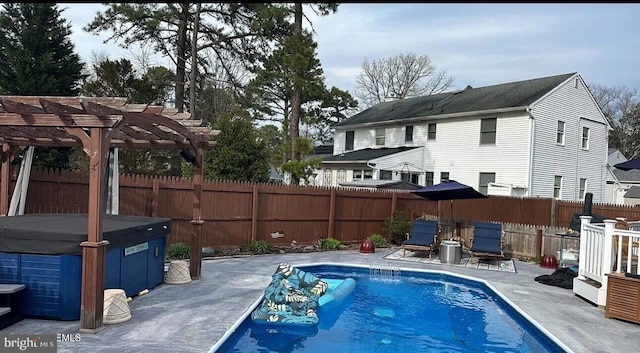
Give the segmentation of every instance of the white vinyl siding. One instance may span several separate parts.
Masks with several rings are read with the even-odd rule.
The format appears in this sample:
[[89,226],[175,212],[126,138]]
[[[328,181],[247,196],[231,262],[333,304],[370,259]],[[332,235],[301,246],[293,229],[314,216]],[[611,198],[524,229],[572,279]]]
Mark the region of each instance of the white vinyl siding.
[[[604,196],[608,150],[607,142],[608,130],[605,119],[580,77],[578,81],[578,87],[575,89],[575,81],[572,77],[532,105],[531,113],[535,127],[533,157],[532,186],[530,197],[553,197],[554,174],[563,176],[562,194],[560,198],[564,200],[577,200],[579,193],[579,179],[584,178],[588,180],[589,186],[589,192],[593,194],[593,202],[603,202]],[[565,122],[564,137],[564,146],[556,144],[559,120]],[[582,127],[589,127],[589,150],[582,150]]]

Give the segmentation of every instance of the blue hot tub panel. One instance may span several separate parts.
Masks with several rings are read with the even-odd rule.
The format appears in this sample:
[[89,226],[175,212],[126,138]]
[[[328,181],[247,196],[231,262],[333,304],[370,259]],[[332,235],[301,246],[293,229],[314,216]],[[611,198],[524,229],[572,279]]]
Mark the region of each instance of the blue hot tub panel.
[[26,287],[22,303],[22,314],[26,316],[49,318],[55,318],[63,320],[79,320],[81,299],[80,295],[81,287],[81,277],[82,265],[81,256],[64,254],[60,255],[48,255],[9,253],[0,253],[0,283],[24,283]]
[[[77,252],[71,245],[66,247],[74,251],[67,253],[41,253],[29,252],[31,243],[41,243],[41,239],[36,240],[24,238],[27,228],[21,234],[5,232],[3,242],[0,242],[0,283],[24,283],[26,288],[22,303],[22,312],[24,316],[65,320],[80,320],[82,273],[82,254]],[[112,230],[110,234],[105,256],[105,289],[114,288],[123,289],[127,296],[134,296],[144,289],[152,289],[164,281],[164,266],[166,237],[170,232],[170,220],[128,216],[112,216],[106,219],[105,229],[110,226]],[[140,222],[135,228],[118,228],[135,222]],[[70,222],[76,222],[80,219],[77,215],[69,216]],[[56,246],[51,237],[43,241],[52,243],[52,249]],[[20,251],[10,248],[7,244],[15,244]],[[52,215],[45,215],[43,219],[47,219]],[[9,221],[19,221],[13,218]],[[84,228],[83,223],[78,228]],[[22,224],[30,225],[26,221]],[[32,215],[36,220],[38,216]],[[14,217],[3,217],[9,219]]]

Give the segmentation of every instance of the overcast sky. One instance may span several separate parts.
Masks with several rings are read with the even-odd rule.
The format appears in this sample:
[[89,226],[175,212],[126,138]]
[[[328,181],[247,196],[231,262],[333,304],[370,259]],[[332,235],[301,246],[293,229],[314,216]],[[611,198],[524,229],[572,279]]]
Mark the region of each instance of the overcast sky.
[[[318,43],[318,56],[324,69],[326,85],[353,92],[364,59],[375,60],[410,52],[429,56],[436,67],[454,77],[454,90],[468,86],[476,87],[574,72],[579,72],[588,83],[640,89],[640,38],[640,4],[420,4],[416,3],[396,4],[340,4],[336,14],[320,18],[307,11],[316,33],[315,38]],[[62,15],[73,26],[71,39],[82,58],[89,63],[92,52],[108,52],[111,59],[131,58],[131,53],[112,44],[102,44],[107,35],[97,37],[81,30],[98,12],[107,9],[102,4],[60,4]]]

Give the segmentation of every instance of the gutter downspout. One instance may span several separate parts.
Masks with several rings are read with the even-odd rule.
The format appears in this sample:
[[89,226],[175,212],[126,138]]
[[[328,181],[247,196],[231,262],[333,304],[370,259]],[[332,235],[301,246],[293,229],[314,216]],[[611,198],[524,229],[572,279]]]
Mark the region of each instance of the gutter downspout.
[[366,161],[366,165],[372,169],[375,173],[375,177],[374,180],[380,180],[379,170],[377,167],[376,169],[377,163],[372,165],[371,166],[370,161]]
[[527,193],[528,197],[533,197],[532,188],[533,175],[533,171],[534,163],[533,164],[534,156],[534,149],[535,143],[534,145],[535,137],[534,139],[535,131],[535,120],[532,113],[532,110],[529,106],[525,109],[528,114],[530,118],[530,130],[529,153],[529,159],[528,182],[528,188]]

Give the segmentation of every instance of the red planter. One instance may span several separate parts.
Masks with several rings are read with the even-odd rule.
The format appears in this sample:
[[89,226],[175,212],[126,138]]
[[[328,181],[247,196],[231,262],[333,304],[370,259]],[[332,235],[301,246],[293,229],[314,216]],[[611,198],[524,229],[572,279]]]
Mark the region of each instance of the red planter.
[[360,246],[360,252],[363,253],[375,253],[375,247],[373,242],[369,239],[364,239]]
[[553,255],[544,255],[541,260],[540,265],[541,267],[551,269],[557,269],[558,265],[558,261],[556,257]]

